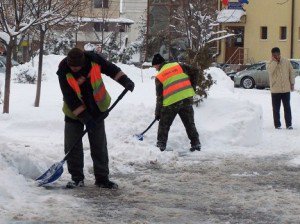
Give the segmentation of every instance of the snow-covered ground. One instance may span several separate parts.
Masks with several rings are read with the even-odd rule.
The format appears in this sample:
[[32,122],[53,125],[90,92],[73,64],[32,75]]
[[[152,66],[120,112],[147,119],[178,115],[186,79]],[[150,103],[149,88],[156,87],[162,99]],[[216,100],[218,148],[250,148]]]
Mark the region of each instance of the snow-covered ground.
[[[298,91],[292,93],[291,101],[295,131],[275,130],[272,124],[271,98],[268,90],[252,90],[234,89],[232,81],[218,68],[210,68],[209,72],[217,82],[210,91],[209,97],[199,107],[195,107],[195,118],[203,148],[201,152],[188,153],[189,142],[180,119],[176,118],[170,130],[168,146],[172,151],[161,153],[155,146],[156,140],[157,124],[147,133],[143,141],[136,140],[133,135],[142,132],[154,118],[155,100],[154,69],[141,70],[133,66],[118,64],[136,84],[135,92],[127,94],[106,119],[106,127],[110,160],[111,177],[120,184],[120,190],[113,192],[97,189],[93,185],[92,162],[89,153],[88,140],[84,137],[86,188],[66,191],[63,187],[69,179],[66,169],[60,180],[45,189],[37,187],[34,179],[63,157],[63,142],[64,116],[61,110],[62,98],[56,74],[57,65],[63,57],[51,55],[44,58],[44,76],[40,108],[33,107],[36,85],[12,83],[11,92],[10,114],[0,114],[0,223],[167,223],[244,223],[297,223],[300,219],[299,183],[300,159],[299,137],[300,133],[300,96]],[[124,88],[107,77],[104,82],[114,101]],[[4,88],[4,75],[0,74],[1,89]],[[296,87],[300,92],[300,81],[298,77]],[[283,185],[278,189],[279,183]]]

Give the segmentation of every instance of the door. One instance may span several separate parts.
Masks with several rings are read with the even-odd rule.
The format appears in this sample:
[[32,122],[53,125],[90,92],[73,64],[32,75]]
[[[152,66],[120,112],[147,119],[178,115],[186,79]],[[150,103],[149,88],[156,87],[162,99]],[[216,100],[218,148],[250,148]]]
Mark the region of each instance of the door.
[[228,27],[229,30],[231,30],[231,32],[235,34],[235,36],[227,38],[226,39],[226,45],[225,58],[225,62],[229,64],[244,64],[244,27]]

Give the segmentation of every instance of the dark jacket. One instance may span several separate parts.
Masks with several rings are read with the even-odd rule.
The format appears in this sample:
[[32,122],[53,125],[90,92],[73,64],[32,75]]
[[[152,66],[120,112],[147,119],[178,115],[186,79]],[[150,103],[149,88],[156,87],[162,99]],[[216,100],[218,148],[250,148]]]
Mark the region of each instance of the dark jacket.
[[[59,80],[61,90],[63,95],[64,101],[72,111],[79,107],[83,104],[74,91],[68,83],[66,77],[66,73],[72,73],[75,79],[81,76],[87,77],[91,69],[91,62],[93,61],[101,66],[101,72],[116,80],[121,83],[123,77],[119,78],[121,76],[128,77],[123,73],[122,73],[121,69],[112,63],[106,60],[98,54],[91,52],[85,52],[85,64],[80,71],[75,73],[71,71],[67,64],[67,59],[65,58],[60,62],[59,67],[57,73]],[[101,112],[95,102],[93,94],[93,90],[89,79],[87,79],[80,87],[82,95],[82,99],[86,107],[86,112],[94,118],[96,119],[101,113]],[[65,120],[70,121],[74,120],[66,116]]]
[[[158,116],[160,115],[162,107],[163,107],[163,84],[156,78],[155,77],[156,93],[156,104],[155,115]],[[180,64],[185,74],[186,74],[189,76],[193,89],[196,90],[196,87],[198,83],[199,75],[198,76],[199,72],[198,69],[188,65],[184,64]],[[192,98],[188,98],[181,101],[183,102],[179,103],[184,106],[187,105],[191,105],[193,102]],[[160,66],[159,70],[166,64],[168,63],[164,63]]]

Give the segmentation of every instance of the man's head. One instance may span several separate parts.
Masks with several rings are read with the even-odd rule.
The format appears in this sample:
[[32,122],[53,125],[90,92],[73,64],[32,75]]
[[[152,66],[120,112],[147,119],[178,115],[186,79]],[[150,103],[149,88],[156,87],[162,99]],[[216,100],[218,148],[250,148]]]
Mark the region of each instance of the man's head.
[[70,50],[67,56],[67,63],[70,68],[73,72],[78,72],[84,66],[85,60],[84,52],[78,48],[74,48]]
[[272,56],[275,60],[280,61],[281,56],[280,51],[281,50],[277,47],[275,47],[271,50]]
[[165,62],[165,59],[159,54],[155,54],[152,60],[152,66],[156,68],[156,70],[159,70],[160,66]]

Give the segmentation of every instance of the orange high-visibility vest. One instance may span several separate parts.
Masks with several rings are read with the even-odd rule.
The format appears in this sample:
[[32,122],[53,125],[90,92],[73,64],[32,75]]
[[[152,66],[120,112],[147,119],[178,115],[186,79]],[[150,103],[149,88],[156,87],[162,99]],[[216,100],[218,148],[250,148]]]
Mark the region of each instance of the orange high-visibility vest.
[[163,106],[168,106],[187,98],[192,97],[196,94],[192,86],[188,75],[184,73],[182,68],[179,64],[179,63],[174,62],[176,63],[169,63],[164,65],[160,70],[156,77],[163,85]]
[[[111,100],[111,98],[109,94],[106,90],[102,77],[101,72],[101,67],[96,63],[92,62],[92,67],[90,72],[88,76],[90,79],[91,84],[93,89],[93,93],[94,99],[100,111],[103,112],[107,110],[110,104]],[[83,102],[82,97],[81,91],[79,86],[82,84],[79,80],[80,79],[76,80],[72,74],[70,73],[69,73],[65,76],[67,77],[67,81],[71,87],[75,92],[80,100]],[[74,119],[78,119],[77,118],[72,112],[69,108],[66,103],[64,103],[63,110],[64,113],[68,116]]]

